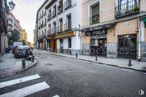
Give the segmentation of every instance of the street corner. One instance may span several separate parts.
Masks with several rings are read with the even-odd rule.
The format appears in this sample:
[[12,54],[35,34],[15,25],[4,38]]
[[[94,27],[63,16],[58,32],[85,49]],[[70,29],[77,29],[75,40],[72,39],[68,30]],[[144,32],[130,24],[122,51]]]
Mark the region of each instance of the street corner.
[[33,60],[19,59],[15,59],[15,61],[14,62],[10,60],[7,60],[7,63],[6,62],[2,64],[8,64],[6,65],[8,66],[4,68],[0,68],[0,76],[1,78],[4,77],[15,74],[25,71],[31,68],[37,64],[37,59],[36,58]]

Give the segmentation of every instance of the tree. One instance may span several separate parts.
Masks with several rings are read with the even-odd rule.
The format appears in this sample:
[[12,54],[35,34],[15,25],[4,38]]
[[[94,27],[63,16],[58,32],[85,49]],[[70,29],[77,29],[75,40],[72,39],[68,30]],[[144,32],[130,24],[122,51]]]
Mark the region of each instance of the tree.
[[8,40],[10,46],[11,44],[12,46],[13,42],[17,42],[20,41],[20,32],[16,30],[14,30],[11,32],[11,36],[9,38],[9,42]]

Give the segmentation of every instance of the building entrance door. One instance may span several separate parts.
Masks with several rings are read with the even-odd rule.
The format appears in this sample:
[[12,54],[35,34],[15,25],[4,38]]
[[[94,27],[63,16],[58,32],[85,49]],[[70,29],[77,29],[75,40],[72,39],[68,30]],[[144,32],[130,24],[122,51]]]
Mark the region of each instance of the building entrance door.
[[137,45],[136,47],[137,41],[137,35],[135,34],[133,35],[126,35],[118,36],[118,57],[121,58],[127,58],[136,59],[136,51]]
[[63,39],[60,39],[60,53],[63,53]]

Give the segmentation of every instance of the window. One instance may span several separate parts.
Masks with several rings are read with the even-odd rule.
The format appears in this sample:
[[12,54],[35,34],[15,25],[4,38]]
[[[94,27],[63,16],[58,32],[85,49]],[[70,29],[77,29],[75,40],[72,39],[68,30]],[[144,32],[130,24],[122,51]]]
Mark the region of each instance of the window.
[[53,30],[53,34],[56,33],[56,22],[54,22],[53,25],[54,26],[52,30]]
[[71,7],[72,5],[72,0],[66,0],[65,5],[65,10]]
[[55,17],[56,15],[56,4],[53,9],[53,12],[52,17]]
[[100,14],[99,2],[98,4],[91,6],[91,18],[90,22],[91,24],[95,24],[99,23],[99,12]]
[[51,33],[51,24],[49,24],[48,31],[48,35],[52,34]]
[[59,21],[59,32],[62,32],[63,30],[63,21],[62,17]]
[[63,0],[61,0],[59,1],[58,10],[58,14],[62,12],[63,10]]
[[66,26],[66,30],[71,30],[72,27],[71,22],[72,24],[71,19],[71,14],[70,14],[68,15],[67,16],[67,21]]
[[51,20],[51,10],[49,10],[48,19],[48,21]]
[[72,44],[72,39],[70,38],[68,38],[68,48],[71,48]]
[[118,5],[118,7],[116,7],[116,17],[119,17],[132,14],[139,12],[139,8],[137,0],[119,0]]

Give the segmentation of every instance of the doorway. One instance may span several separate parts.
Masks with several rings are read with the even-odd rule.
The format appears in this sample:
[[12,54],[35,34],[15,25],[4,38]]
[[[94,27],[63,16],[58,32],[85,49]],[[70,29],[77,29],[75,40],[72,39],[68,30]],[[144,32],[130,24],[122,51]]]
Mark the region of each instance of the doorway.
[[137,35],[135,34],[133,35],[126,35],[118,36],[118,57],[121,58],[126,58],[130,59],[128,58],[135,59],[136,59],[136,55],[137,49],[136,51],[137,45],[136,46],[137,42]]

